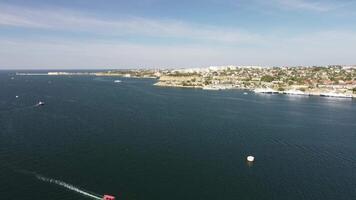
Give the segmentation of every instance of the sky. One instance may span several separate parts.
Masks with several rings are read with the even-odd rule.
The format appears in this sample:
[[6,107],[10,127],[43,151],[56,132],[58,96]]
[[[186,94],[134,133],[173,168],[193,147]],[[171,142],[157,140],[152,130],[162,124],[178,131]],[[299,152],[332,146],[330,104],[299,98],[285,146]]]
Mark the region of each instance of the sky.
[[0,69],[93,69],[116,68],[147,68],[202,67],[221,65],[251,65],[274,66],[320,65],[332,65],[336,64],[349,65],[356,64],[356,0],[176,0],[60,0],[0,0]]

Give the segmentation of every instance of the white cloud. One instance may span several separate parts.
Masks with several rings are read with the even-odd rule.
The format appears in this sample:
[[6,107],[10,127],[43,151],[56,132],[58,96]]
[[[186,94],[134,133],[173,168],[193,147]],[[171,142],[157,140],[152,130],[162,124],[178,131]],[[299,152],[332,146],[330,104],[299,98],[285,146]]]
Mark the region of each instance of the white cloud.
[[339,1],[336,2],[338,3],[330,3],[330,1],[325,1],[305,0],[272,0],[271,3],[274,3],[284,8],[290,9],[305,10],[313,11],[318,12],[325,12],[332,11],[339,8],[343,7],[349,3],[342,3]]
[[[267,37],[268,45],[264,45],[257,48],[198,46],[200,45],[150,45],[123,43],[118,42],[114,43],[108,43],[101,41],[70,41],[64,40],[32,42],[24,40],[0,40],[0,66],[3,68],[15,67],[16,68],[43,68],[47,67],[58,68],[87,68],[136,67],[181,67],[204,66],[229,64],[244,65],[300,65],[355,64],[356,60],[354,53],[354,46],[356,46],[356,33],[352,32],[329,31],[325,32],[319,32],[307,35],[302,35],[292,38],[283,38]],[[348,37],[348,41],[343,39]]]
[[242,30],[194,24],[173,20],[159,20],[136,17],[130,17],[122,19],[107,19],[83,13],[60,9],[42,9],[26,8],[15,6],[4,5],[0,4],[0,26],[11,26],[27,28],[68,31],[71,32],[84,32],[112,36],[123,36],[128,35],[150,37],[185,39],[212,42],[235,43],[249,43],[261,40],[259,36]]
[[319,2],[313,2],[305,0],[277,0],[277,2],[283,6],[290,8],[297,9],[305,9],[315,11],[328,11],[333,8],[330,5],[321,3]]
[[16,67],[14,68],[30,67],[41,68],[50,66],[55,68],[58,67],[72,68],[81,67],[87,68],[100,67],[104,68],[113,67],[136,67],[145,66],[151,67],[186,66],[207,65],[212,62],[222,61],[223,52],[212,48],[205,48],[197,46],[159,46],[114,43],[92,42],[61,41],[53,42],[48,41],[38,42],[33,42],[17,40],[10,41],[8,40],[0,40],[0,66],[5,67]]
[[[91,34],[107,36],[136,36],[160,38],[167,38],[171,41],[176,39],[188,41],[167,44],[163,42],[160,44],[130,43],[123,40],[96,40],[84,37],[76,40],[58,36],[44,34],[32,40],[0,35],[0,68],[27,68],[64,67],[71,68],[130,67],[149,66],[153,67],[170,66],[202,66],[231,64],[254,65],[307,65],[330,64],[355,64],[354,46],[356,46],[356,32],[342,30],[311,32],[309,34],[285,35],[270,33],[256,34],[232,28],[208,26],[171,20],[158,20],[134,17],[117,19],[107,19],[89,14],[60,9],[39,9],[19,7],[0,4],[0,26],[14,26],[29,29],[71,32],[86,32]],[[302,1],[286,0],[292,7],[314,9],[311,5],[295,4]]]

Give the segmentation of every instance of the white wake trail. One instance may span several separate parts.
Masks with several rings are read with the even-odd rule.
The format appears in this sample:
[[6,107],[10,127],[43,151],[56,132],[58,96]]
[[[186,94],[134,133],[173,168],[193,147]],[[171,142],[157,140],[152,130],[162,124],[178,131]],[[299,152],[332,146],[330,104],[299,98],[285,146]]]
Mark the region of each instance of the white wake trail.
[[76,187],[72,185],[59,180],[54,179],[45,177],[37,174],[36,177],[38,179],[45,182],[51,183],[64,187],[68,189],[76,192],[91,198],[98,200],[102,200],[102,198],[96,195],[91,194]]

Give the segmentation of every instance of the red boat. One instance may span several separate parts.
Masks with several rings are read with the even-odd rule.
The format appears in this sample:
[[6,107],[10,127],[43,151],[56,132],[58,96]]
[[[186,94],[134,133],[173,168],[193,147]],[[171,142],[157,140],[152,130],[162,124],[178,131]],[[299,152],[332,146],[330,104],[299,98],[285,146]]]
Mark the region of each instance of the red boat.
[[115,197],[110,195],[104,195],[103,198],[103,200],[115,200]]

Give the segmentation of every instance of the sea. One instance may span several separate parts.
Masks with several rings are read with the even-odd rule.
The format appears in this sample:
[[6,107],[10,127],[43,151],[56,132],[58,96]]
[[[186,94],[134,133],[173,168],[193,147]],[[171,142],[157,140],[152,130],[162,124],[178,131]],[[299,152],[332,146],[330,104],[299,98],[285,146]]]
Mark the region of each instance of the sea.
[[[143,79],[112,77],[78,76],[17,76],[14,71],[0,71],[0,200],[79,200],[101,199],[104,194],[114,195],[117,200],[336,200],[356,200],[356,99],[255,94],[249,91],[237,90],[209,91],[197,89],[154,87],[155,79]],[[255,157],[254,163],[245,161],[250,154]],[[43,101],[45,105],[39,106],[38,101]]]

